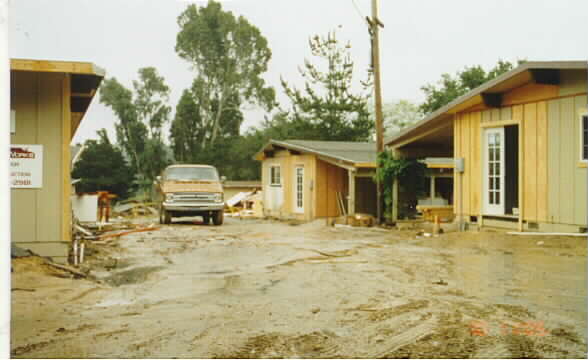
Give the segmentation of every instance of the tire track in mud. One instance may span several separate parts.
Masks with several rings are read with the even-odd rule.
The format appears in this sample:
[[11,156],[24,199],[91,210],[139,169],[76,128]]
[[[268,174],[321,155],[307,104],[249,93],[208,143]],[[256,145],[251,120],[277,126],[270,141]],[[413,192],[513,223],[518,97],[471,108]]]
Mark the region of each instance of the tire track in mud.
[[264,334],[251,337],[234,352],[227,353],[221,352],[213,354],[212,358],[239,358],[243,359],[256,358],[278,358],[282,357],[289,358],[342,358],[338,344],[339,340],[336,334],[326,331],[317,331],[300,335],[288,335],[277,333]]

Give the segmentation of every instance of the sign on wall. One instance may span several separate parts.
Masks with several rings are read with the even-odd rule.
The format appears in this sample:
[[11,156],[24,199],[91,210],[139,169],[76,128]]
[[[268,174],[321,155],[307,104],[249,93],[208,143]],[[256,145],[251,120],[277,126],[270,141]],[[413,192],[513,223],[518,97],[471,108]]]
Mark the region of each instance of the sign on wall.
[[11,144],[10,161],[10,180],[11,188],[42,188],[43,170],[43,145],[23,145]]

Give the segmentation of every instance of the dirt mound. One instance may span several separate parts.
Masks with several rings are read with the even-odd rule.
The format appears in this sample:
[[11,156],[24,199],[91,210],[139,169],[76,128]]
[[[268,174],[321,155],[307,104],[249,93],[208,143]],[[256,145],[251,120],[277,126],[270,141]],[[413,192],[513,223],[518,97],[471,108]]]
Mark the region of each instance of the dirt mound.
[[12,268],[13,272],[20,273],[34,273],[43,274],[49,276],[54,276],[66,278],[70,278],[72,274],[68,272],[49,265],[47,264],[46,260],[40,257],[36,256],[29,256],[31,257],[12,258]]

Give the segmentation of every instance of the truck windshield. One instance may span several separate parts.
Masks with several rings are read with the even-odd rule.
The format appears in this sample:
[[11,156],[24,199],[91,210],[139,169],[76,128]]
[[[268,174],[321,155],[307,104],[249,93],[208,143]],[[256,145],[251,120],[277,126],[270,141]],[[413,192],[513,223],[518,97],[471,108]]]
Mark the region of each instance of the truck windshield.
[[167,180],[184,180],[188,181],[199,180],[218,181],[218,174],[216,168],[202,167],[173,167],[175,168],[170,168],[165,171],[164,178]]

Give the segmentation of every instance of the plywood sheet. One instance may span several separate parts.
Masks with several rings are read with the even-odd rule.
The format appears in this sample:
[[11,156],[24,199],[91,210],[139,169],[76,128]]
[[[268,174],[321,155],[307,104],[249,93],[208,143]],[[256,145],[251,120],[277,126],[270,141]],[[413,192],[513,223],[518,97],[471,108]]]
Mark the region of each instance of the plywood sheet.
[[537,123],[536,130],[537,136],[536,140],[537,152],[537,171],[536,175],[537,189],[537,220],[541,222],[548,222],[548,176],[547,169],[549,165],[548,162],[548,148],[547,105],[545,101],[541,102],[537,103]]
[[560,160],[561,148],[561,139],[560,100],[552,100],[547,103],[547,123],[549,135],[547,140],[548,146],[548,176],[549,180],[548,185],[548,218],[549,222],[558,223],[561,221],[560,211],[561,195],[561,164]]
[[[587,202],[588,197],[587,190],[587,175],[588,169],[579,167],[576,162],[574,169],[574,191],[575,197],[574,218],[573,220],[574,224],[578,224],[586,226],[587,212]],[[582,130],[580,121],[581,115],[586,113],[587,107],[587,96],[578,96],[574,98],[575,106],[575,115],[574,122],[575,138],[579,140],[574,141],[574,152],[578,160],[580,158],[581,150],[580,135]]]

